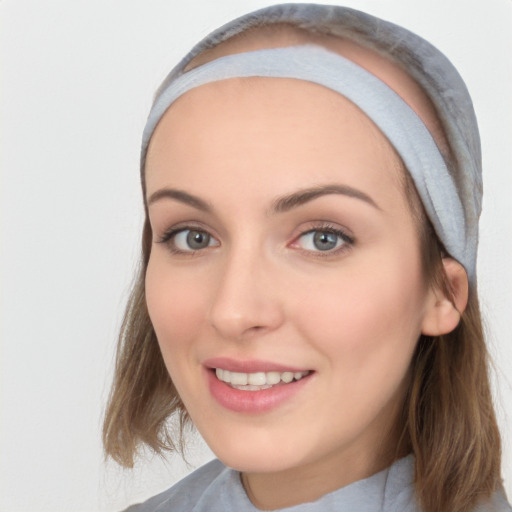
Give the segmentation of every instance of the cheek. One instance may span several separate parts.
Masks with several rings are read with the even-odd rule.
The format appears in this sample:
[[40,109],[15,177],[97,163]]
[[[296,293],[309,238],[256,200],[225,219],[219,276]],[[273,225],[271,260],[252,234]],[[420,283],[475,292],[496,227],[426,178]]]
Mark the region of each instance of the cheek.
[[376,387],[383,378],[392,379],[395,385],[400,382],[406,373],[421,330],[421,325],[424,312],[424,297],[421,276],[415,266],[407,265],[397,257],[394,264],[385,266],[387,272],[382,272],[378,266],[350,269],[332,275],[331,279],[316,284],[310,283],[304,287],[308,292],[297,305],[296,318],[303,335],[325,356],[337,378],[344,382],[350,380],[352,390]]
[[340,335],[347,336],[355,343],[367,337],[363,333],[381,332],[386,333],[417,328],[423,313],[422,301],[414,281],[388,271],[380,276],[378,271],[370,275],[350,275],[350,271],[339,276],[335,275],[324,284],[304,286],[308,293],[302,295],[304,299],[299,304],[304,311],[315,311],[306,316],[312,319],[324,319],[313,323],[330,337]]
[[171,362],[173,354],[185,352],[190,342],[194,337],[201,323],[199,319],[204,318],[206,296],[204,287],[189,276],[188,274],[167,268],[165,261],[160,256],[152,257],[151,257],[148,265],[145,284],[146,298],[149,315],[155,331],[166,364]]
[[[346,432],[350,436],[358,436],[369,424],[380,424],[384,432],[391,424],[404,395],[406,381],[411,360],[420,332],[417,311],[411,305],[415,298],[413,293],[391,289],[392,280],[395,285],[397,280],[379,279],[356,279],[357,286],[353,288],[348,277],[344,280],[345,292],[333,294],[316,301],[311,295],[307,315],[315,320],[314,324],[303,321],[301,325],[303,335],[324,356],[322,370],[325,375],[329,375],[325,392],[330,395],[330,400],[319,406],[323,411],[319,414],[331,418],[332,429]],[[337,404],[335,413],[331,404]],[[306,314],[306,303],[302,315]],[[414,315],[411,319],[411,309]]]

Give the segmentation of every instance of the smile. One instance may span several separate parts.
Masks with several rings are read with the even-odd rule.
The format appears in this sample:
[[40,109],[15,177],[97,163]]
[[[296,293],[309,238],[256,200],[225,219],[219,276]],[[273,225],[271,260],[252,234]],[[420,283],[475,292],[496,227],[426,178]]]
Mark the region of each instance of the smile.
[[288,384],[294,381],[298,381],[309,374],[309,371],[299,372],[293,372],[289,371],[281,372],[275,371],[247,373],[239,372],[235,372],[220,368],[216,368],[215,372],[217,379],[228,384],[233,388],[245,391],[258,391],[271,388],[277,385]]
[[302,390],[310,387],[315,378],[316,371],[290,367],[275,363],[261,361],[240,361],[227,358],[216,358],[203,362],[204,372],[211,397],[223,408],[237,413],[252,414],[260,414],[269,412],[287,404],[293,404],[297,396],[302,396]]

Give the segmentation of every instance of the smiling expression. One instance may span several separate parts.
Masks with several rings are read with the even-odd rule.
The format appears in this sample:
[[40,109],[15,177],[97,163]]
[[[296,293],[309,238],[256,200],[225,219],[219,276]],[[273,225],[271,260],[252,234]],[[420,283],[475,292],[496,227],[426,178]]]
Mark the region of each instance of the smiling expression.
[[400,179],[401,162],[383,135],[359,109],[337,94],[318,85],[287,79],[249,78],[212,83],[193,89],[177,100],[164,115],[151,140],[146,167],[147,196],[153,241],[146,277],[147,305],[167,369],[194,423],[216,455],[228,465],[252,474],[291,471],[306,466],[325,473],[345,465],[376,469],[376,447],[385,445],[403,399],[411,358],[433,298],[423,279],[418,234]]

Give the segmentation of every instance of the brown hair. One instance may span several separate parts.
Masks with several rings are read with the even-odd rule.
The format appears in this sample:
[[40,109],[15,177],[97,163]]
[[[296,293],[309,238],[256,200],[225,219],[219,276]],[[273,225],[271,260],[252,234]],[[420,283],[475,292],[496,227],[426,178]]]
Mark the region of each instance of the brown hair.
[[[490,359],[485,342],[476,288],[470,289],[467,306],[457,327],[448,334],[436,337],[420,336],[411,364],[411,378],[402,411],[402,431],[398,449],[402,453],[412,452],[415,456],[415,486],[418,499],[424,512],[471,512],[479,501],[490,497],[501,485],[501,443],[491,394],[489,374]],[[448,297],[453,296],[441,261],[446,254],[427,217],[409,174],[404,171],[405,190],[420,233],[424,274],[427,282],[441,290]]]
[[[436,337],[420,336],[411,364],[410,381],[397,426],[399,437],[395,458],[412,452],[415,456],[415,483],[418,500],[424,512],[466,512],[472,510],[479,500],[488,497],[501,486],[500,473],[501,456],[500,439],[491,396],[488,371],[489,359],[484,339],[476,289],[470,289],[468,304],[456,329],[447,335]],[[145,298],[145,275],[151,248],[151,229],[146,215],[142,238],[142,255],[141,262],[126,309],[118,343],[114,379],[104,419],[103,438],[105,452],[123,466],[132,467],[138,447],[145,445],[158,453],[175,450],[183,452],[183,432],[190,419],[166,369],[148,313]],[[402,168],[402,185],[418,227],[426,283],[438,287],[450,298],[451,294],[442,262],[445,253],[426,215],[409,173]]]

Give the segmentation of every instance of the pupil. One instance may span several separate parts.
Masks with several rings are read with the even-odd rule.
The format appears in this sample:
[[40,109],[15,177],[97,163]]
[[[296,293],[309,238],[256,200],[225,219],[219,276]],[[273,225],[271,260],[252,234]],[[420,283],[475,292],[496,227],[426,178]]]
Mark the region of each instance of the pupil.
[[199,249],[207,247],[209,244],[209,236],[207,233],[196,231],[190,231],[187,236],[187,243],[191,249]]
[[337,241],[337,235],[332,233],[324,232],[316,232],[314,236],[314,244],[316,248],[322,251],[330,250],[336,247]]

